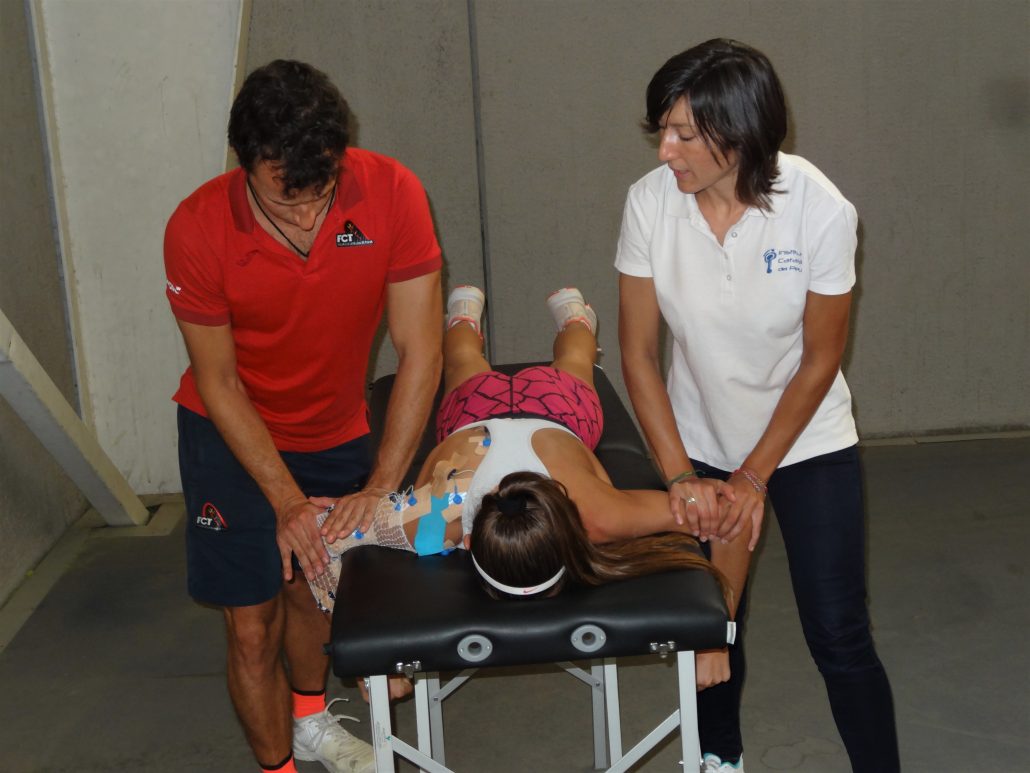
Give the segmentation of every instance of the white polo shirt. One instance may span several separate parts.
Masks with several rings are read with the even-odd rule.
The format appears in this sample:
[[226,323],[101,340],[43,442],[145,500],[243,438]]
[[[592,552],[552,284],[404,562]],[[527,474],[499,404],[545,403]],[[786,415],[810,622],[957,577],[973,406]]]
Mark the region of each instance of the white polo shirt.
[[[728,471],[738,467],[760,439],[787,384],[799,367],[802,351],[802,325],[807,291],[830,295],[847,293],[855,283],[856,211],[827,178],[805,159],[780,153],[779,172],[770,212],[750,208],[719,244],[700,211],[694,195],[680,192],[670,169],[664,165],[641,178],[629,189],[614,266],[625,275],[653,278],[661,311],[675,341],[667,385],[680,435],[690,457]],[[811,421],[779,466],[785,466],[857,443],[849,390],[840,371]]]

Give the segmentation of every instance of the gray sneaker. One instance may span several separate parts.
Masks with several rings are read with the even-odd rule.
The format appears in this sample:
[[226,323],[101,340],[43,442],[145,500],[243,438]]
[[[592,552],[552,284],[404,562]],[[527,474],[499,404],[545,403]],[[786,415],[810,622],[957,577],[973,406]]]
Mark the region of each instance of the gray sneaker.
[[585,302],[581,291],[576,288],[562,288],[550,294],[546,302],[556,325],[557,332],[561,332],[573,321],[582,322],[595,336],[597,329],[597,317],[593,309]]
[[375,769],[374,754],[371,745],[353,736],[339,725],[339,720],[345,719],[357,722],[356,718],[344,715],[333,715],[330,711],[331,705],[348,699],[338,698],[328,703],[324,711],[294,720],[293,741],[293,751],[295,759],[303,761],[317,761],[333,773],[373,773]]
[[447,315],[445,325],[445,331],[449,329],[459,322],[464,321],[472,325],[476,332],[481,334],[481,318],[485,303],[485,295],[479,288],[469,285],[462,285],[454,288],[449,295],[447,302]]

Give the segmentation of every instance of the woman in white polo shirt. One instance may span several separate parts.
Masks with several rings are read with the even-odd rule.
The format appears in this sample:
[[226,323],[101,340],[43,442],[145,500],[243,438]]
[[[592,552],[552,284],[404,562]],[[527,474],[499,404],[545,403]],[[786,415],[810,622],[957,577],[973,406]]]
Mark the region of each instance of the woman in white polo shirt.
[[[620,273],[620,339],[624,376],[634,408],[668,485],[673,512],[721,558],[742,605],[734,611],[740,624],[748,563],[759,535],[767,494],[774,507],[786,545],[794,589],[806,640],[825,681],[835,719],[855,771],[886,773],[899,767],[890,685],[870,638],[864,572],[864,513],[851,397],[839,367],[848,332],[857,220],[855,209],[826,177],[804,159],[778,152],[787,130],[782,88],[768,59],[756,49],[717,38],[672,57],[654,76],[647,90],[647,128],[658,136],[660,166],[632,185],[627,198],[615,264]],[[698,656],[699,682],[723,682],[698,694],[704,771],[742,770],[738,703],[745,666],[740,645]],[[667,385],[660,371],[660,322],[664,317],[674,343]]]

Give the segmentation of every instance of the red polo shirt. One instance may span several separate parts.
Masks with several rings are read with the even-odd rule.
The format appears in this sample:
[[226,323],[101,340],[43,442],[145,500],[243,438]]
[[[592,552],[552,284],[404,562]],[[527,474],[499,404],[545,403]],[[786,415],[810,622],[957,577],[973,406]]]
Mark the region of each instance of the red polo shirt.
[[[424,191],[415,174],[390,158],[351,147],[342,161],[335,200],[305,261],[276,242],[256,221],[247,201],[244,170],[238,168],[206,183],[180,204],[167,225],[164,247],[168,298],[176,318],[190,323],[215,326],[229,324],[235,343],[239,376],[279,450],[318,451],[335,446],[368,432],[364,394],[369,353],[384,307],[386,284],[408,280],[440,269],[441,257]],[[186,370],[173,400],[193,411],[206,416],[191,369]]]

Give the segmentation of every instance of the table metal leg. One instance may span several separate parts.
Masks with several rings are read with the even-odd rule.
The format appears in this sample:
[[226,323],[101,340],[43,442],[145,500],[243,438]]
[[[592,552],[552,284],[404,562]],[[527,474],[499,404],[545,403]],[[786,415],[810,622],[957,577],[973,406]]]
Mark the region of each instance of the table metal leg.
[[681,749],[684,772],[694,770],[699,766],[701,754],[699,737],[697,703],[695,660],[695,651],[682,651],[677,653],[677,662],[679,690]]
[[382,674],[369,677],[370,709],[370,717],[376,769],[376,773],[394,773],[395,769],[393,748],[391,742],[392,734],[389,696],[388,675]]

